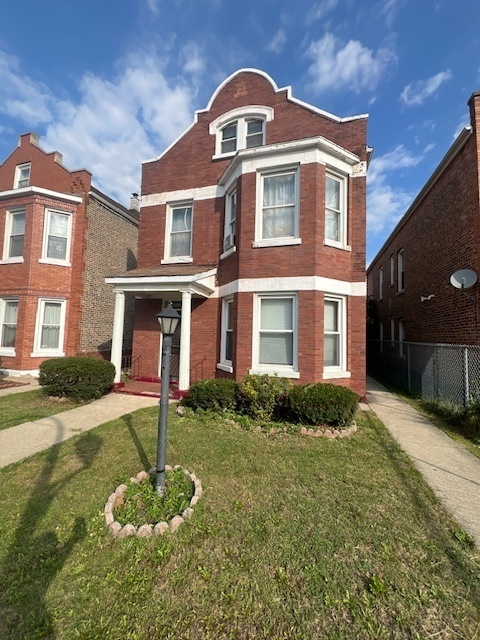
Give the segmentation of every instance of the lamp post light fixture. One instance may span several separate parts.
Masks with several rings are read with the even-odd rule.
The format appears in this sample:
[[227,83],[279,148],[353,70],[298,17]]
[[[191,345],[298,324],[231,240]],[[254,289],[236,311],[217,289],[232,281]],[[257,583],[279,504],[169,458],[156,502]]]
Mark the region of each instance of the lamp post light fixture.
[[158,432],[157,453],[155,483],[155,488],[160,497],[164,492],[167,437],[168,403],[170,380],[170,369],[172,337],[180,321],[180,316],[176,310],[172,307],[172,303],[168,301],[168,304],[163,311],[156,315],[157,317],[163,337],[162,348],[161,379],[161,394],[159,415],[158,422]]

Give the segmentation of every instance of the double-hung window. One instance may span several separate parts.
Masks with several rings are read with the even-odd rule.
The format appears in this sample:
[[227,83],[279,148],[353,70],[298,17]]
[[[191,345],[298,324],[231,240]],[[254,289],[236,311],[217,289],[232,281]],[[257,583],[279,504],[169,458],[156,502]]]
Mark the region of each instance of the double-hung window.
[[229,297],[222,300],[222,327],[220,353],[220,362],[216,367],[220,369],[229,372],[233,372],[233,308],[233,298]]
[[25,209],[18,209],[16,210],[7,210],[4,244],[3,259],[10,262],[23,262],[25,230]]
[[292,240],[298,242],[299,231],[298,180],[298,168],[290,168],[271,172],[259,174],[259,210],[257,214],[257,228],[256,233],[258,245],[289,244]]
[[404,252],[402,248],[398,253],[397,258],[397,268],[398,288],[398,292],[403,292],[405,288],[404,264]]
[[379,272],[379,300],[382,300],[383,298],[383,292],[384,274],[383,267],[380,267]]
[[393,286],[395,283],[395,259],[393,253],[390,258],[390,286]]
[[325,243],[342,247],[347,245],[346,196],[346,182],[345,178],[332,174],[326,174],[325,195]]
[[221,153],[223,154],[237,151],[237,136],[238,122],[234,121],[236,122],[230,123],[223,128],[221,132]]
[[236,238],[237,201],[237,191],[236,187],[232,190],[226,193],[226,199],[225,223],[224,242],[224,251],[227,251],[235,246]]
[[14,185],[15,189],[29,186],[30,182],[30,177],[31,165],[30,163],[26,163],[17,166],[15,170]]
[[192,251],[192,234],[193,212],[193,205],[190,203],[184,204],[170,205],[167,216],[167,227],[166,250],[165,255],[166,261],[191,261]]
[[346,377],[348,373],[346,370],[346,314],[345,310],[346,302],[344,298],[332,296],[325,296],[324,305],[324,378],[339,376]]
[[0,355],[9,356],[15,355],[15,345],[17,324],[18,312],[18,299],[0,299]]
[[264,144],[263,140],[264,126],[264,119],[257,119],[252,118],[246,119],[245,144],[246,148],[251,148],[260,146]]
[[42,257],[41,261],[49,263],[66,265],[70,265],[70,246],[72,217],[71,213],[46,209],[45,214],[44,236],[43,243]]
[[38,305],[34,344],[34,352],[31,356],[51,355],[64,356],[63,347],[66,305],[66,301],[57,299],[39,299]]
[[241,149],[258,147],[264,144],[264,118],[247,117],[238,119],[230,122],[223,127],[220,131],[220,145],[219,154],[225,154],[234,153]]
[[255,316],[256,332],[254,344],[254,359],[252,372],[275,373],[281,376],[298,377],[297,350],[298,333],[297,328],[297,298],[296,294],[274,295],[257,295]]

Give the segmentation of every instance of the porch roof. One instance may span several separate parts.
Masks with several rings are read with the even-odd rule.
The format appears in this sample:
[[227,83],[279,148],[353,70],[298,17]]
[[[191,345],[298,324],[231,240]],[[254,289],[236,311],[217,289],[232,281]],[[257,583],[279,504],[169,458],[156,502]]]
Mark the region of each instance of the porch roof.
[[160,294],[164,292],[179,292],[187,290],[194,294],[204,297],[209,297],[214,293],[217,268],[216,264],[207,264],[201,265],[188,263],[182,264],[177,263],[136,269],[104,279],[106,283],[114,285],[114,290],[140,295]]

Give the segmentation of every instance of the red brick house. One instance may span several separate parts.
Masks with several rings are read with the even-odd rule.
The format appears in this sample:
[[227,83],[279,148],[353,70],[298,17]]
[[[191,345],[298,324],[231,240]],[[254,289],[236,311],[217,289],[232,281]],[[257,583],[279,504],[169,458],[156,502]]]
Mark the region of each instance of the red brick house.
[[299,382],[328,381],[348,386],[363,396],[365,389],[365,270],[366,173],[369,150],[366,143],[367,115],[340,118],[293,98],[289,88],[279,89],[267,73],[245,68],[231,75],[217,88],[206,109],[197,112],[190,128],[159,157],[143,163],[138,269],[106,280],[113,285],[118,300],[112,354],[119,380],[121,331],[124,294],[136,295],[133,353],[141,376],[159,376],[161,336],[156,316],[166,301],[172,300],[181,313],[178,362],[179,389],[187,389],[192,381],[221,376],[242,379],[248,372],[276,374]]
[[460,269],[468,269],[480,274],[480,200],[479,196],[480,178],[480,92],[475,92],[469,100],[470,125],[463,129],[412,204],[395,228],[367,270],[368,290],[373,312],[371,338],[399,347],[403,354],[402,342],[436,343],[473,345],[478,343],[475,319],[478,315],[479,283],[466,291],[470,298],[450,284],[450,276]]
[[[0,166],[0,354],[2,365],[11,375],[26,373],[37,374],[40,363],[47,358],[71,355],[98,355],[110,358],[114,297],[110,287],[105,284],[105,276],[117,270],[135,267],[138,236],[138,212],[128,210],[92,186],[92,175],[86,170],[70,171],[63,166],[59,152],[46,153],[38,145],[38,136],[29,133],[20,136],[19,145]],[[133,300],[125,317],[125,349],[131,348],[131,328],[133,317]]]

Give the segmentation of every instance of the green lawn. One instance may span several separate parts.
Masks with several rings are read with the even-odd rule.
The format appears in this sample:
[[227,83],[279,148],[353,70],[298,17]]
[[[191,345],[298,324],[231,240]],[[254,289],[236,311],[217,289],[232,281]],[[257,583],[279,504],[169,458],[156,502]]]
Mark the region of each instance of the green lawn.
[[122,481],[153,464],[156,446],[157,409],[152,407],[121,418],[0,471],[2,498],[0,505],[0,638],[29,638],[127,640],[186,639],[268,639],[301,640],[338,639],[471,639],[480,637],[480,552],[469,544],[465,534],[439,504],[435,496],[372,413],[358,415],[359,432],[349,439],[333,440],[296,435],[270,436],[242,430],[220,420],[170,416],[167,463],[181,464],[201,478],[205,493],[191,520],[174,534],[152,539],[113,539],[103,527],[102,508],[110,492]]
[[44,396],[42,389],[36,389],[31,391],[14,394],[8,394],[0,397],[0,430],[1,430],[29,421],[33,421],[68,410],[79,406],[83,403],[77,403],[67,399],[63,402]]

